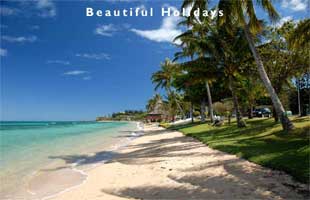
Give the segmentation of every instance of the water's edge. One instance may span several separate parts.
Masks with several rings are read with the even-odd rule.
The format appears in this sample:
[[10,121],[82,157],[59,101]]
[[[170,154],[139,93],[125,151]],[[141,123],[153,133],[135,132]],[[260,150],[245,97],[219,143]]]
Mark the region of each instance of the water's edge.
[[[71,165],[71,170],[81,174],[80,175],[84,177],[84,178],[81,182],[77,183],[71,187],[65,188],[62,190],[53,194],[43,197],[39,198],[42,200],[46,200],[54,198],[62,194],[78,187],[82,185],[87,181],[88,177],[87,171],[89,171],[104,164],[105,163],[112,160],[113,159],[113,155],[108,155],[106,159],[104,161],[100,161],[97,163],[92,165],[92,167],[85,169],[78,169],[77,167],[80,162],[83,162],[83,159],[79,160]],[[139,122],[132,122],[137,124],[136,125],[137,130],[131,132],[130,136],[127,136],[126,140],[118,141],[118,143],[114,144],[112,149],[110,150],[115,152],[119,151],[124,148],[133,140],[143,135],[143,129],[144,131],[143,123]],[[35,192],[28,190],[27,190],[30,194]]]

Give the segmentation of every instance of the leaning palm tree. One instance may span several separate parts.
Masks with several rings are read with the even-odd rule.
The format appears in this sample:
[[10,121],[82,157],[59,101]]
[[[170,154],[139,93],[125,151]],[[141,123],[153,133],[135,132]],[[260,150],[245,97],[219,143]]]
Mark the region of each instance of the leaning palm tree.
[[[253,0],[235,0],[231,1],[223,0],[218,0],[218,9],[223,10],[224,16],[218,18],[219,25],[225,25],[228,29],[233,26],[240,25],[244,30],[247,41],[251,51],[256,63],[258,71],[262,81],[270,96],[274,107],[277,113],[281,120],[282,126],[284,130],[288,131],[294,128],[294,126],[287,116],[283,106],[271,83],[271,82],[266,72],[260,55],[255,46],[254,37],[262,31],[262,23],[258,19],[255,11],[254,4]],[[256,5],[260,6],[268,13],[269,19],[273,22],[277,20],[279,16],[272,4],[270,0],[257,0]],[[192,11],[196,8],[206,7],[209,1],[207,0],[184,0],[182,7],[185,8],[191,6],[193,7]]]
[[[178,71],[177,65],[168,59],[167,59],[162,63],[161,64],[161,70],[158,71],[152,74],[152,81],[155,85],[156,83],[155,90],[156,90],[160,88],[164,88],[166,90],[168,97],[173,92],[171,88],[172,88],[172,83],[175,76]],[[181,108],[180,101],[179,103],[177,99],[176,102],[178,108],[182,115],[184,114],[183,111],[182,106]]]

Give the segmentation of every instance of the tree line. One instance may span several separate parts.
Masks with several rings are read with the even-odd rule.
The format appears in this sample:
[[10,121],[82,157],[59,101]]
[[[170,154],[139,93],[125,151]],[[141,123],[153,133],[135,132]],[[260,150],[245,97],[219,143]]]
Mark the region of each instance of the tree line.
[[[166,97],[163,101],[161,95],[156,95],[148,101],[147,109],[151,110],[160,98],[163,103],[166,112],[173,117],[177,115],[184,117],[188,115],[193,116],[198,107],[200,111],[201,122],[205,122],[208,116],[213,123],[215,119],[214,113],[230,117],[234,112],[238,127],[245,127],[246,123],[243,118],[245,114],[252,119],[254,107],[260,103],[271,106],[275,121],[281,122],[283,129],[287,131],[294,129],[294,125],[290,120],[286,111],[290,106],[296,110],[295,100],[297,96],[299,114],[307,114],[309,110],[309,83],[310,19],[305,19],[298,22],[289,21],[280,26],[274,25],[280,17],[270,0],[258,1],[254,4],[260,6],[267,14],[272,24],[268,25],[265,21],[258,19],[253,1],[233,1],[219,0],[216,6],[225,13],[230,13],[213,19],[207,17],[190,15],[183,17],[179,24],[185,31],[174,39],[179,50],[173,58],[167,59],[161,63],[161,69],[152,74],[152,81],[155,85],[155,89],[164,88],[166,92]],[[184,0],[181,9],[191,7],[193,11],[198,8],[203,10],[207,9],[209,5],[207,0]]]

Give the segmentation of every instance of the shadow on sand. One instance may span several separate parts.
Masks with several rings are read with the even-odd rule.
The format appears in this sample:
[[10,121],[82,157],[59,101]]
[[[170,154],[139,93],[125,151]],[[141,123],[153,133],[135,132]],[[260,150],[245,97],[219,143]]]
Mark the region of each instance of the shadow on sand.
[[[125,198],[144,199],[212,199],[246,199],[250,196],[253,199],[273,199],[276,197],[284,199],[297,199],[293,194],[299,189],[300,199],[308,199],[309,193],[295,186],[291,186],[290,183],[286,185],[281,182],[275,181],[276,179],[270,179],[270,176],[279,176],[279,172],[270,172],[276,174],[269,174],[264,171],[262,171],[260,167],[254,168],[250,171],[242,167],[244,160],[234,157],[234,158],[207,163],[189,168],[183,169],[175,169],[166,177],[170,180],[175,183],[173,187],[153,185],[145,185],[137,187],[128,187],[117,190],[113,189],[103,189],[100,191],[106,193]],[[202,152],[188,153],[185,151],[195,148],[205,147],[205,145],[191,138],[184,136],[154,140],[148,142],[135,145],[129,145],[125,148],[130,151],[123,153],[112,151],[102,151],[98,152],[93,155],[74,155],[52,156],[49,159],[62,159],[68,164],[76,163],[78,166],[98,163],[104,161],[108,163],[118,162],[127,165],[146,165],[154,163],[163,162],[170,157],[181,157],[185,159],[197,156],[215,156],[226,154],[219,151],[213,151],[209,153]],[[214,170],[214,167],[223,167],[227,173],[222,175],[209,177],[205,175],[196,174],[202,170]],[[167,134],[169,130],[158,130],[145,134],[150,135]]]

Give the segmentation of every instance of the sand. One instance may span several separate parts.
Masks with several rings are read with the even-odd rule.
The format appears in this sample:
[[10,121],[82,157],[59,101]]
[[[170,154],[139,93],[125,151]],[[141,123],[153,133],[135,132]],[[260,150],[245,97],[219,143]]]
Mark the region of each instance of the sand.
[[[271,170],[252,163],[229,154],[214,150],[194,139],[189,137],[185,137],[182,133],[174,131],[167,130],[153,126],[145,127],[144,135],[130,142],[129,145],[115,152],[113,159],[105,164],[101,164],[91,170],[87,171],[88,176],[84,183],[68,191],[62,193],[52,198],[59,200],[103,200],[126,199],[176,199],[180,200],[199,199],[304,199],[306,198],[302,191],[306,190],[307,186],[293,181],[291,177],[282,172]],[[96,155],[100,155],[99,151]]]

